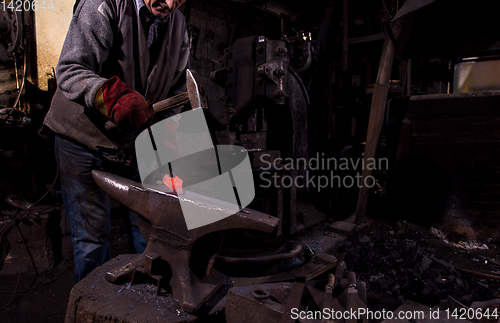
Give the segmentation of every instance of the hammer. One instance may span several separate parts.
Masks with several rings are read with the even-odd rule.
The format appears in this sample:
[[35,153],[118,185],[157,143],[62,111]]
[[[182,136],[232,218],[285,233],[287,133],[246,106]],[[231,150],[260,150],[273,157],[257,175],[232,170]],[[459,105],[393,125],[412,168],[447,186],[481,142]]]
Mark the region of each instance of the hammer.
[[198,74],[194,70],[186,69],[186,79],[187,91],[166,99],[153,104],[152,107],[155,113],[180,106],[189,102],[190,102],[193,109],[202,108],[208,108],[207,101],[205,96],[205,92],[199,80]]

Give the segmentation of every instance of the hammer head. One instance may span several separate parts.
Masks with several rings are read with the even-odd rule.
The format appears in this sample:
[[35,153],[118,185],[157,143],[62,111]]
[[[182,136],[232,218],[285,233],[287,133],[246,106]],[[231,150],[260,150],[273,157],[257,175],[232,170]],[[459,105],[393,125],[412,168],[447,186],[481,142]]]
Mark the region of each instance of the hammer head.
[[205,92],[199,78],[198,74],[194,70],[186,69],[186,79],[187,91],[188,95],[192,108],[192,109],[196,109],[201,108],[208,109],[207,99],[206,98]]

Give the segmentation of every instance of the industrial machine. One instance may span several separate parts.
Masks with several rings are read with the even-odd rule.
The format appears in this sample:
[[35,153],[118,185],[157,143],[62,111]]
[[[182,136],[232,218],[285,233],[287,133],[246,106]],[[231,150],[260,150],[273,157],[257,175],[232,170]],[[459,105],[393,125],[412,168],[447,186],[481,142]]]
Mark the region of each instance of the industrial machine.
[[[226,50],[224,67],[211,73],[210,78],[224,88],[224,104],[228,138],[220,138],[245,147],[250,153],[255,175],[257,198],[256,205],[260,200],[262,210],[278,217],[282,220],[282,227],[278,234],[290,235],[325,218],[297,218],[297,210],[298,196],[307,194],[307,188],[303,185],[304,175],[307,169],[308,152],[308,93],[298,72],[293,69],[291,62],[294,43],[277,40],[268,40],[263,36],[255,36],[236,40],[233,46]],[[269,179],[276,177],[287,176],[296,184],[288,185],[278,180],[282,185],[272,185],[278,191],[269,196]],[[286,168],[284,164],[285,160],[292,161]]]

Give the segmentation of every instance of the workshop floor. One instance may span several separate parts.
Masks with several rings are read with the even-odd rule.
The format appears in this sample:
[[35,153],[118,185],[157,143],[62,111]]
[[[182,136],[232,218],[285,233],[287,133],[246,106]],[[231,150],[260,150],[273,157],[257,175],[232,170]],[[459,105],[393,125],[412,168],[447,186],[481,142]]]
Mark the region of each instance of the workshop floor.
[[[20,275],[19,286],[18,283],[18,275],[0,275],[2,289],[0,297],[0,306],[10,305],[0,312],[0,321],[5,322],[63,322],[70,291],[74,284],[74,277],[72,264],[68,261],[66,261],[49,271],[42,273],[36,277],[33,273],[29,274],[24,273]],[[12,295],[15,290],[16,294]]]
[[[74,284],[73,260],[69,229],[64,218],[64,214],[61,222],[62,232],[62,258],[58,260],[58,264],[49,270],[45,269],[43,259],[47,257],[47,249],[29,235],[40,235],[34,227],[44,227],[36,223],[32,223],[30,227],[21,222],[18,226],[27,242],[26,244],[16,229],[11,230],[7,237],[11,244],[9,253],[0,269],[0,322],[63,322],[70,292]],[[127,236],[124,232],[123,222],[114,211],[112,223],[112,232],[110,239],[112,257],[125,253],[129,253]],[[30,259],[34,259],[35,266],[37,267],[37,274]],[[60,202],[56,200],[53,205],[60,207]],[[6,205],[0,203],[3,211]],[[0,227],[4,226],[5,221],[0,223]],[[31,254],[26,254],[28,249]],[[112,210],[122,210],[118,208]]]
[[[500,282],[465,273],[460,269],[466,269],[498,276],[500,272],[500,259],[498,251],[500,244],[500,238],[464,229],[457,224],[451,225],[445,222],[433,225],[416,225],[407,221],[397,220],[378,219],[360,232],[355,233],[338,248],[337,255],[343,258],[348,271],[356,271],[357,277],[367,283],[368,306],[372,310],[394,310],[406,302],[411,301],[427,306],[446,305],[448,296],[468,306],[475,302],[488,300],[500,297]],[[67,248],[63,252],[64,258],[57,266],[45,272],[39,272],[36,278],[33,271],[0,273],[1,288],[0,295],[0,308],[9,305],[0,312],[0,322],[63,322],[69,294],[74,282],[71,251]],[[335,235],[328,228],[330,220],[302,233],[300,239],[312,239],[320,245],[326,236]],[[114,241],[112,247],[115,254],[126,252],[126,236]],[[310,242],[312,248],[318,248],[317,244]],[[18,248],[24,248],[23,244],[18,244]]]

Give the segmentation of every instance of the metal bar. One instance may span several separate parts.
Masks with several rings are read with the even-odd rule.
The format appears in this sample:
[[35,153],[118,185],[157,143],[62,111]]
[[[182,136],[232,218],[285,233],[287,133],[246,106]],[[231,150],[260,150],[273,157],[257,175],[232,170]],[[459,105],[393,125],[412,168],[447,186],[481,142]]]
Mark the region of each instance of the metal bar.
[[478,272],[461,268],[457,268],[458,270],[463,272],[464,273],[474,275],[476,276],[500,281],[500,276],[493,275],[489,274],[481,273],[483,272]]
[[381,40],[385,39],[386,35],[383,33],[378,33],[380,34],[375,34],[367,36],[362,37],[352,38],[348,39],[348,43],[351,44],[362,43],[374,41]]
[[406,80],[407,91],[406,95],[409,96],[411,95],[411,68],[412,60],[410,59],[408,59],[407,66],[407,82]]
[[217,257],[226,263],[236,264],[245,263],[262,263],[283,260],[291,259],[295,257],[303,250],[303,246],[301,244],[297,244],[293,249],[285,253],[277,253],[279,254],[261,256],[241,258],[236,257],[224,256],[220,255]]

